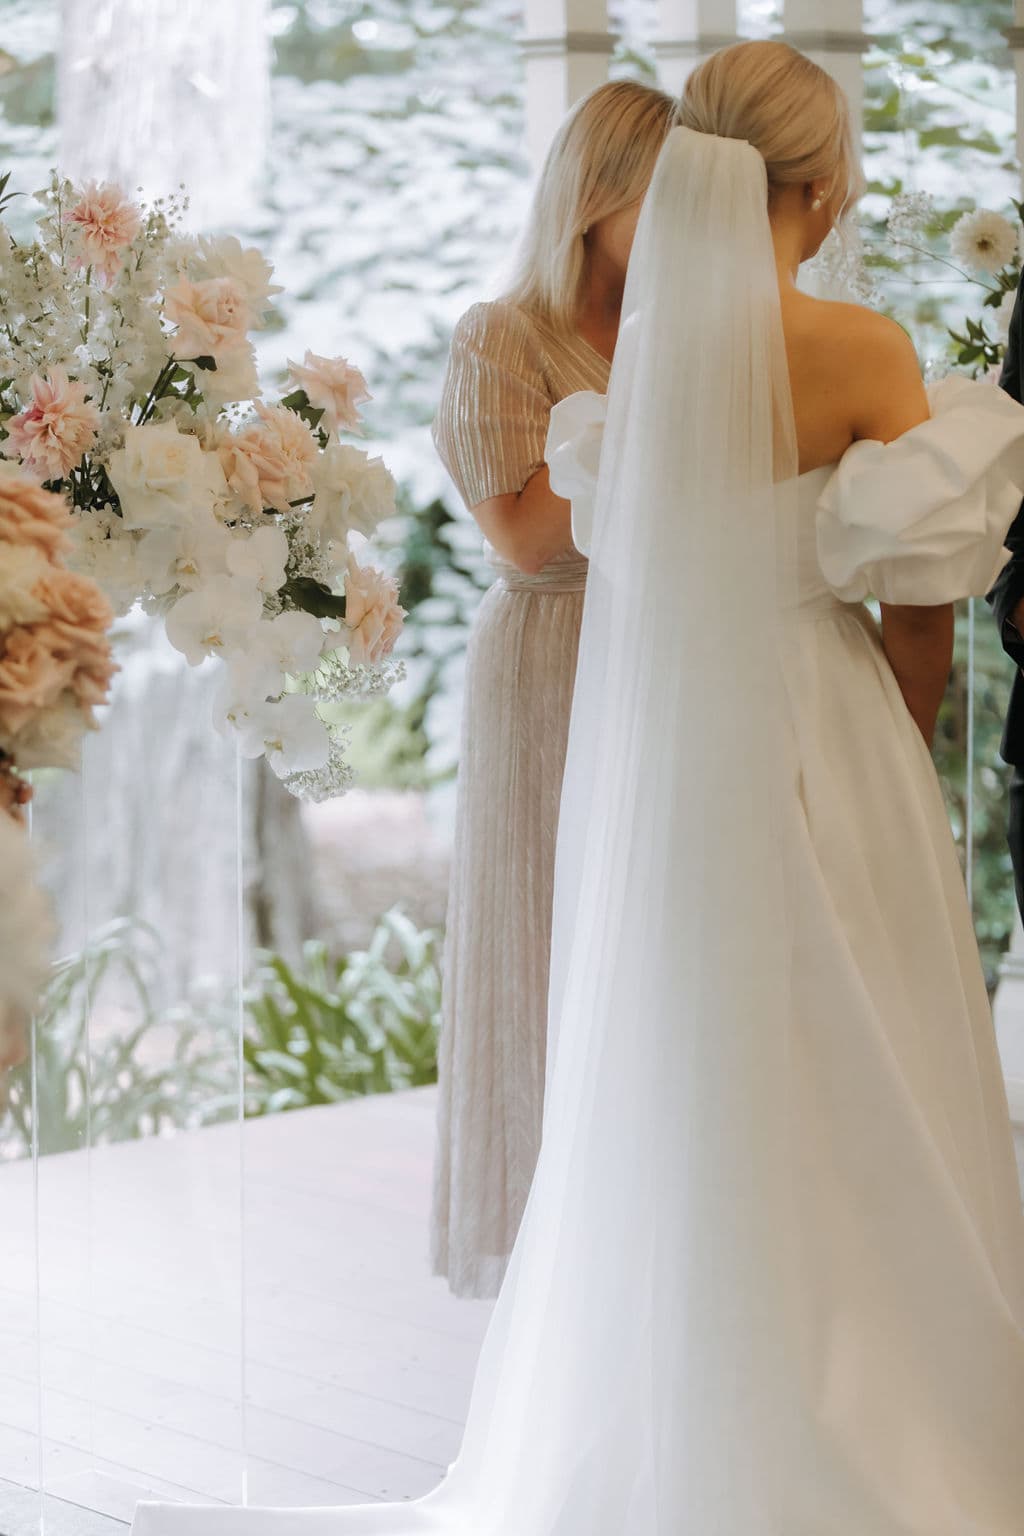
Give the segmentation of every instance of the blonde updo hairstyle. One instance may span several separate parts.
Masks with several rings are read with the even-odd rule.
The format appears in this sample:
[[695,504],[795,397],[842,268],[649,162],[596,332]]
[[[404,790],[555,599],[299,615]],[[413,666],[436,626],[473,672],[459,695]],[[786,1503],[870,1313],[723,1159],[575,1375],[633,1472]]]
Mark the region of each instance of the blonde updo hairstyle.
[[770,209],[773,192],[783,187],[824,181],[839,224],[864,190],[847,99],[834,77],[788,44],[775,41],[750,41],[729,46],[710,56],[688,77],[679,110],[679,123],[696,131],[747,141],[762,154],[767,166]]
[[536,190],[510,287],[504,297],[561,330],[574,330],[585,292],[588,261],[586,230],[597,222],[643,198],[668,131],[676,122],[677,104],[673,98],[652,86],[629,80],[605,82],[580,100],[562,122],[550,147]]

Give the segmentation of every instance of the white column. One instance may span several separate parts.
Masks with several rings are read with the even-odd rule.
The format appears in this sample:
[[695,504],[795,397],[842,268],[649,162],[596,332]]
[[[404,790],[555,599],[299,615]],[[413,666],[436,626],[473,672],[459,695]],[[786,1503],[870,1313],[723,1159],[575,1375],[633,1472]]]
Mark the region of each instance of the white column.
[[270,53],[267,0],[62,0],[58,98],[61,169],[76,179],[107,178],[121,182],[130,193],[141,185],[147,196],[167,195],[185,181],[191,200],[190,221],[195,227],[227,224],[247,212],[264,166],[269,120]]
[[660,83],[664,89],[676,95],[680,94],[687,77],[701,57],[737,40],[737,0],[658,0],[658,26],[655,47]]
[[1024,169],[1024,0],[1015,0],[1015,25],[1007,29],[1005,34],[1013,55],[1016,77],[1017,139],[1017,156]]
[[525,58],[527,137],[528,151],[535,170],[540,168],[555,130],[568,110],[579,98],[607,79],[609,59],[614,47],[605,0],[525,0],[525,31],[520,43]]
[[870,44],[863,30],[863,0],[784,0],[785,37],[791,44],[807,54],[835,77],[844,89],[850,101],[855,123],[861,123],[863,112],[863,81],[862,56]]

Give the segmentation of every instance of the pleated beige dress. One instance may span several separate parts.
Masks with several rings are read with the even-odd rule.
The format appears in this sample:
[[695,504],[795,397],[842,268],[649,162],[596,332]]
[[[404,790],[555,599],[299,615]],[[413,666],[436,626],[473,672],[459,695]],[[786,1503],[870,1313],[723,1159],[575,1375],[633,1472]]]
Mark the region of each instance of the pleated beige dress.
[[[535,576],[525,576],[489,550],[497,578],[481,602],[468,645],[453,865],[447,923],[431,1246],[433,1269],[459,1296],[496,1296],[522,1217],[540,1146],[545,1066],[547,994],[556,832],[586,575],[586,560],[570,549]],[[550,409],[573,391],[607,389],[609,363],[581,338],[560,336],[514,305],[495,302],[474,305],[457,324],[433,435],[439,454],[469,508],[491,497],[521,490],[543,462]]]

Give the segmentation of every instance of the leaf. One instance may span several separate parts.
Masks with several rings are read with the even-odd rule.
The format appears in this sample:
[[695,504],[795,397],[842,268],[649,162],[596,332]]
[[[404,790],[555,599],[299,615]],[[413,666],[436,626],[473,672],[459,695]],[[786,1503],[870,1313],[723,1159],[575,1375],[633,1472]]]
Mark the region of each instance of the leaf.
[[333,593],[326,585],[309,577],[292,577],[282,588],[283,593],[297,607],[319,618],[332,618],[343,619],[346,611],[345,597]]

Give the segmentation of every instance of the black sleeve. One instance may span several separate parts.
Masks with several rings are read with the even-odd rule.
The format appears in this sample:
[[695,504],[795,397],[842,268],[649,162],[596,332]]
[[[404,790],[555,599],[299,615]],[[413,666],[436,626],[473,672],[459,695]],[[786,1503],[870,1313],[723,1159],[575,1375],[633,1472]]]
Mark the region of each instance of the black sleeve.
[[[1017,666],[1024,667],[1024,638],[1013,625],[1010,617],[1024,594],[1024,503],[1004,541],[1011,554],[1011,559],[987,596],[1000,630],[1003,647]],[[1022,354],[1024,350],[1024,275],[1011,320],[1007,347],[999,385],[1018,403],[1022,403]]]

